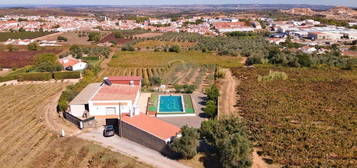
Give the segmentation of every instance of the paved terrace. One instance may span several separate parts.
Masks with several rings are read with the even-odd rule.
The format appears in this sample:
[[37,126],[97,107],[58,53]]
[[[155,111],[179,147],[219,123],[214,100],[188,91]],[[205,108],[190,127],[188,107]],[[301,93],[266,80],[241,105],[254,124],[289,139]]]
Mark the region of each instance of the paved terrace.
[[204,106],[203,102],[206,97],[204,94],[198,93],[194,93],[190,96],[192,97],[192,101],[196,114],[196,116],[192,117],[193,116],[177,117],[158,117],[158,119],[165,121],[181,128],[182,126],[187,125],[196,128],[200,128],[201,124],[205,119],[203,110]]

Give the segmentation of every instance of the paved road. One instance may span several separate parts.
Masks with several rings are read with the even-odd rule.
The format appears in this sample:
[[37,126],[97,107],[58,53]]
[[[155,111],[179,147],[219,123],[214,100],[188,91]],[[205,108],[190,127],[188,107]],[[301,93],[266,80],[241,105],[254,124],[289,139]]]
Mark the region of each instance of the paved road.
[[162,155],[158,152],[131,141],[124,138],[121,138],[117,136],[111,137],[106,138],[102,136],[102,128],[98,128],[88,132],[77,135],[78,137],[83,139],[97,142],[101,145],[105,147],[110,148],[112,151],[122,153],[126,155],[134,157],[138,160],[158,168],[188,168],[188,167],[176,161],[167,158]]

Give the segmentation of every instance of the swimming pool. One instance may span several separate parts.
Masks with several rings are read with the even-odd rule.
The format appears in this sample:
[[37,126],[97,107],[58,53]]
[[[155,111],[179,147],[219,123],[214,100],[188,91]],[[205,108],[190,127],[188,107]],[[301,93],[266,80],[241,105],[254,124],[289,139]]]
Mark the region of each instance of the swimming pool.
[[182,96],[165,96],[161,95],[159,99],[159,112],[162,113],[183,113],[184,111],[184,109],[182,101]]

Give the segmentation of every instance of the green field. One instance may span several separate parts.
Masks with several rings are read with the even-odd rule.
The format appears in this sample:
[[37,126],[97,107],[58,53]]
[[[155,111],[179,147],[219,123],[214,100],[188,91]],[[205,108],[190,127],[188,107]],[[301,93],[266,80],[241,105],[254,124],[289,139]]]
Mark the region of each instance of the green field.
[[[357,80],[356,71],[324,69],[282,68],[264,67],[257,68],[238,68],[233,70],[236,77],[241,78],[241,83],[238,88],[239,97],[238,106],[242,109],[239,113],[247,122],[250,133],[251,139],[255,142],[255,146],[261,150],[258,153],[267,158],[271,158],[273,163],[277,163],[287,167],[355,167],[352,165],[357,165],[356,153],[357,131]],[[271,80],[259,81],[258,76],[267,76],[271,70],[277,72],[285,72],[289,78],[284,80],[277,78],[271,78]]]
[[238,67],[242,65],[240,62],[242,58],[238,57],[224,56],[220,56],[210,53],[204,53],[197,51],[184,51],[179,53],[169,52],[160,52],[142,51],[138,51],[132,52],[121,51],[116,54],[117,58],[113,58],[109,65],[109,66],[114,67],[124,66],[125,67],[160,67],[167,66],[173,63],[177,62],[181,62],[201,65],[206,64],[216,64],[225,67]]
[[0,42],[3,42],[8,40],[9,39],[32,39],[36,38],[50,34],[54,33],[52,32],[0,32]]

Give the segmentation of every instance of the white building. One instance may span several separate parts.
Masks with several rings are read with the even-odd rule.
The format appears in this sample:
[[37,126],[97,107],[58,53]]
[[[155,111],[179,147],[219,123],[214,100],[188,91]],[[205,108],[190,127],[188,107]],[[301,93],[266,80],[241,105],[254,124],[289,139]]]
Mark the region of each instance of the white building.
[[77,59],[70,57],[66,57],[59,60],[60,64],[61,63],[65,70],[76,71],[85,70],[83,69],[87,68],[87,63],[83,62],[79,59]]
[[118,116],[121,114],[125,114],[134,115],[139,114],[140,110],[138,105],[140,97],[141,91],[141,77],[124,77],[110,77],[106,79],[103,83],[94,83],[89,85],[78,95],[70,102],[70,113],[77,117],[93,116],[99,118],[111,118],[114,116]]

